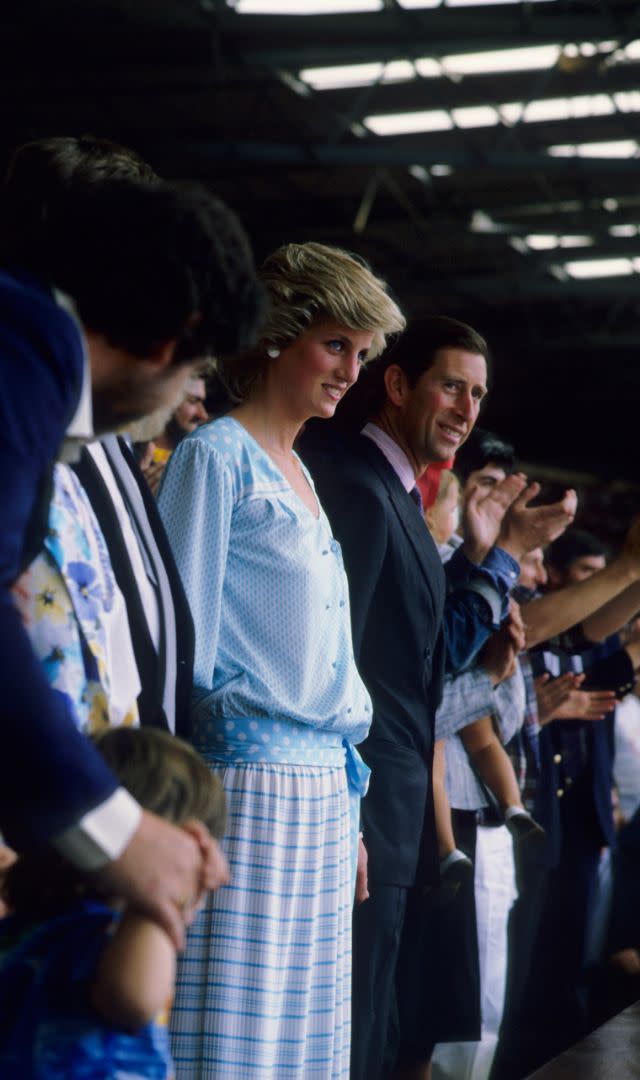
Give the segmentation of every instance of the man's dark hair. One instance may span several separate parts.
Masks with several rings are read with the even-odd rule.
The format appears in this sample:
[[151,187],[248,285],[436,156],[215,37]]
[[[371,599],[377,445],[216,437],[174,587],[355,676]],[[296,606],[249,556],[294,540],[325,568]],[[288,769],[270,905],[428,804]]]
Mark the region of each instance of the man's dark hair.
[[367,371],[367,381],[369,388],[367,411],[369,417],[377,414],[383,406],[386,394],[384,383],[384,373],[389,366],[396,364],[404,371],[411,387],[415,386],[418,380],[434,363],[439,350],[445,348],[458,348],[482,356],[488,361],[488,344],[473,328],[458,320],[444,316],[434,316],[419,323],[413,323]]
[[114,181],[76,192],[60,202],[48,221],[45,259],[48,280],[72,297],[85,327],[105,335],[109,342],[139,356],[150,356],[158,345],[176,338],[175,364],[207,356],[232,353],[252,343],[262,312],[262,288],[256,276],[248,240],[235,214],[201,185],[159,183],[151,188]]
[[1,197],[0,262],[14,269],[23,269],[52,283],[72,297],[84,326],[104,335],[111,344],[142,357],[151,355],[158,346],[176,338],[174,362],[179,363],[210,355],[234,353],[252,343],[262,315],[264,294],[256,276],[249,244],[238,219],[225,205],[199,185],[163,184],[136,153],[111,142],[85,137],[45,139],[21,147],[13,157]]
[[474,428],[456,454],[454,469],[463,487],[471,473],[491,464],[503,469],[507,475],[513,472],[515,461],[515,451],[513,446],[502,439],[494,433],[481,428]]
[[593,534],[585,530],[574,528],[570,528],[549,546],[545,554],[545,561],[555,569],[561,572],[566,572],[575,561],[586,556],[608,556],[608,550],[605,544]]
[[60,198],[65,198],[72,192],[109,181],[122,180],[149,186],[159,182],[159,178],[148,164],[134,151],[109,140],[88,135],[49,137],[23,144],[14,151],[4,179],[0,209],[0,259],[4,265],[28,266],[35,273],[39,273],[43,228]]

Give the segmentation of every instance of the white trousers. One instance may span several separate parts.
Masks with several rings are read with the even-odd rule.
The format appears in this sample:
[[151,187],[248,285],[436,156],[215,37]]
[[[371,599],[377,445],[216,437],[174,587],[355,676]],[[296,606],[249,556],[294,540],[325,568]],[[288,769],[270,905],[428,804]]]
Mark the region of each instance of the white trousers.
[[493,828],[479,826],[477,832],[475,872],[475,890],[478,930],[482,1025],[481,1040],[476,1042],[443,1043],[436,1045],[433,1056],[432,1080],[487,1080],[494,1058],[503,1011],[507,969],[507,931],[509,911],[517,895],[515,879],[512,838],[505,826]]

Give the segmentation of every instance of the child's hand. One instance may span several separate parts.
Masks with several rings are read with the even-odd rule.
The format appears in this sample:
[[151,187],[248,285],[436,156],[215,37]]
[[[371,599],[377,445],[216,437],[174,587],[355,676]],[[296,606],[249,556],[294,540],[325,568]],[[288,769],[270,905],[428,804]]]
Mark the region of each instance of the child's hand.
[[121,897],[164,929],[179,950],[184,946],[185,909],[195,906],[203,889],[211,887],[210,882],[220,885],[228,873],[225,862],[216,843],[201,823],[193,823],[197,828],[181,829],[147,811],[143,811],[140,825],[122,856],[87,877],[95,880],[112,894]]
[[197,841],[202,857],[202,870],[201,887],[196,894],[185,898],[182,908],[182,912],[186,925],[190,925],[203,903],[204,895],[208,890],[213,891],[229,882],[230,876],[228,864],[218,842],[213,838],[204,824],[196,820],[189,820],[181,827]]
[[356,878],[355,901],[358,905],[369,898],[368,885],[368,874],[367,870],[368,864],[368,855],[363,840],[362,834],[360,834],[358,841],[357,871]]

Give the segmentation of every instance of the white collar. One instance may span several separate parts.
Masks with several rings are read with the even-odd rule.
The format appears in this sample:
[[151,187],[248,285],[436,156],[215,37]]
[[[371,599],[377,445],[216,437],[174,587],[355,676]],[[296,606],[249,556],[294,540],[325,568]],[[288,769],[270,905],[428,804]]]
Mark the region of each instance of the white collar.
[[361,434],[369,438],[376,444],[391,466],[405,489],[407,493],[416,487],[416,479],[414,471],[407,456],[398,444],[376,424],[369,421],[362,430]]

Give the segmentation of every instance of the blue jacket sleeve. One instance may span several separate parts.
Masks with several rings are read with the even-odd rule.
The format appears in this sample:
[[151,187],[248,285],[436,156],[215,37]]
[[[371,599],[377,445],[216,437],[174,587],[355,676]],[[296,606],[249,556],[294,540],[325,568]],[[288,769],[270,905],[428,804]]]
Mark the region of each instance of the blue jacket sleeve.
[[0,533],[0,697],[2,713],[2,752],[0,756],[0,828],[9,844],[18,849],[44,841],[76,822],[90,809],[100,804],[117,788],[117,782],[87,739],[79,733],[64,698],[50,687],[15,608],[9,589],[19,574],[28,524],[49,465],[55,458],[78,399],[83,362],[82,343],[72,319],[39,290],[25,286],[0,273],[0,504],[3,524]]
[[444,565],[447,582],[447,596],[444,612],[444,629],[446,644],[446,668],[448,673],[457,673],[466,669],[472,662],[490,635],[498,629],[508,610],[508,597],[517,580],[520,568],[514,559],[500,548],[493,548],[480,567],[469,561],[460,547]]

